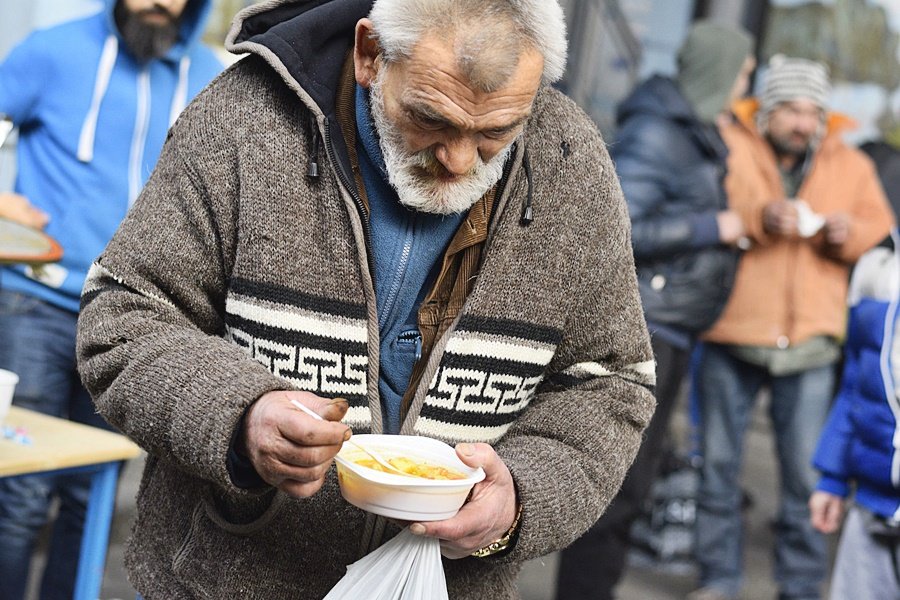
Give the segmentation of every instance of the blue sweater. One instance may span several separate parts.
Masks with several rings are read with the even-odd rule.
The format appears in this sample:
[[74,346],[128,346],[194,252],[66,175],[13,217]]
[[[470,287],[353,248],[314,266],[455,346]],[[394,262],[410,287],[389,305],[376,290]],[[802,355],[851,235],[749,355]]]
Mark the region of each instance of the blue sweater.
[[35,272],[24,267],[7,268],[2,271],[2,288],[36,296],[58,307],[75,312],[89,265],[105,246],[137,196],[157,160],[168,128],[185,104],[222,69],[219,60],[198,41],[210,9],[210,0],[191,0],[185,8],[181,39],[164,58],[141,65],[128,53],[112,19],[115,0],[106,0],[105,10],[88,17],[31,33],[0,65],[0,113],[8,115],[19,128],[16,191],[51,217],[46,232],[61,243],[65,255],[60,263]]
[[[850,314],[841,387],[821,436],[813,462],[822,475],[817,488],[842,497],[849,496],[852,482],[856,485],[855,501],[876,514],[886,517],[900,517],[900,453],[893,440],[900,438],[900,404],[895,383],[900,375],[900,345],[896,333],[898,305],[900,298],[900,253],[879,246],[861,258],[855,269],[850,292]],[[898,241],[896,229],[893,234],[895,249]]]
[[368,94],[357,85],[356,100],[356,115],[358,138],[357,148],[361,172],[369,204],[375,287],[380,335],[380,360],[379,387],[385,433],[398,433],[400,429],[400,407],[416,360],[421,349],[421,339],[417,323],[418,309],[436,278],[444,253],[466,214],[444,216],[418,212],[402,206],[394,189],[390,186],[378,139],[369,114]]

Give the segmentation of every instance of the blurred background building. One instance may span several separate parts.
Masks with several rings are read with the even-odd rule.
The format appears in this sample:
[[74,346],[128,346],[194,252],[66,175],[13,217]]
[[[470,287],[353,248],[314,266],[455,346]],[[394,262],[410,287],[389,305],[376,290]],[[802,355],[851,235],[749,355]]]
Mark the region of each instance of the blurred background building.
[[637,81],[655,72],[673,74],[675,69],[675,52],[691,21],[705,17],[743,26],[757,38],[757,53],[761,66],[775,53],[820,60],[829,66],[834,83],[832,107],[857,119],[860,127],[850,135],[848,141],[855,143],[896,132],[900,107],[900,61],[898,55],[898,32],[900,28],[900,0],[563,0],[569,24],[571,47],[569,70],[561,87],[589,113],[608,137],[613,131],[615,106]]

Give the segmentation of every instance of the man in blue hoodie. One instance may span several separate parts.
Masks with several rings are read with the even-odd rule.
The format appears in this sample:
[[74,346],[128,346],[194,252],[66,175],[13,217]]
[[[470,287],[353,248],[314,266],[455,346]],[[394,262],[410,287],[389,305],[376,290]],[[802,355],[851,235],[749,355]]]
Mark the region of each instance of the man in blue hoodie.
[[[137,197],[158,156],[170,125],[187,103],[221,70],[221,64],[199,40],[212,3],[207,0],[107,0],[103,12],[32,33],[0,63],[0,116],[10,119],[19,129],[15,193],[0,194],[0,214],[44,230],[63,244],[64,256],[60,263],[38,268],[15,266],[3,269],[0,279],[0,367],[20,375],[13,404],[92,425],[108,427],[97,413],[75,370],[75,331],[80,295],[89,265],[106,244]],[[71,598],[89,488],[87,476],[33,477],[0,482],[0,597],[11,600],[23,597],[30,559],[37,534],[46,521],[50,501],[57,496],[61,503],[42,584],[41,598]]]

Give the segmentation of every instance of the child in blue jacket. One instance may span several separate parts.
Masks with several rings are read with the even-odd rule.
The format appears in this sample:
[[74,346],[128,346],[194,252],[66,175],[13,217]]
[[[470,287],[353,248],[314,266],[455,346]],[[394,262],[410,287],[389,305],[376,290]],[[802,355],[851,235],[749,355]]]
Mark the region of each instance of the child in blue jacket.
[[832,599],[877,600],[900,599],[900,570],[898,566],[898,547],[900,539],[900,399],[896,383],[900,377],[900,339],[897,335],[897,309],[900,302],[900,239],[895,229],[890,239],[868,252],[857,264],[850,287],[850,315],[841,388],[820,439],[813,463],[821,473],[821,479],[810,500],[812,525],[824,533],[832,533],[840,527],[847,497],[853,496],[841,536],[829,593]]

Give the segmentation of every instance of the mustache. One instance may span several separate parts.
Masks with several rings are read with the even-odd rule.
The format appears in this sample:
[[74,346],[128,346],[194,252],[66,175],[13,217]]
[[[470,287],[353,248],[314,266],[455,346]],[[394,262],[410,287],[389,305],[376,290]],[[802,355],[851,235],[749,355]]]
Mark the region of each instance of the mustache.
[[415,154],[415,162],[418,167],[432,177],[439,177],[445,174],[446,171],[441,163],[436,158],[431,150],[425,150]]
[[802,131],[792,131],[786,138],[786,143],[795,142],[805,144],[809,144],[815,135],[816,134]]
[[[436,157],[433,149],[429,148],[416,153],[413,158],[417,167],[433,178],[437,178],[447,176],[449,172],[444,166]],[[484,164],[480,159],[478,163],[465,173],[460,176],[463,178],[470,177],[475,175],[479,166]]]
[[171,23],[177,21],[177,16],[168,10],[165,6],[155,5],[149,8],[142,9],[136,12],[139,17],[158,16],[164,17]]

